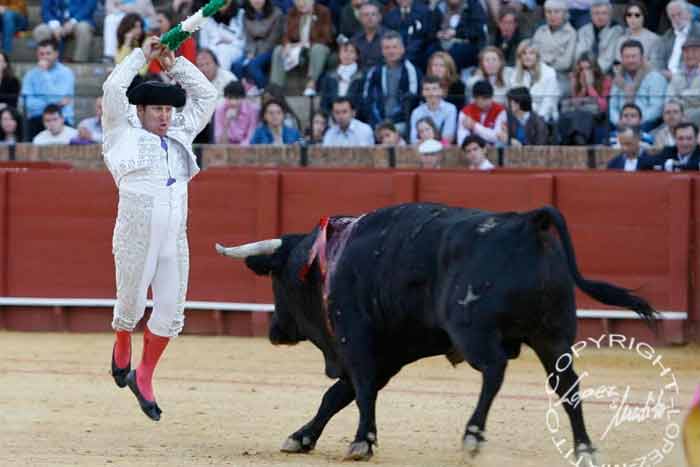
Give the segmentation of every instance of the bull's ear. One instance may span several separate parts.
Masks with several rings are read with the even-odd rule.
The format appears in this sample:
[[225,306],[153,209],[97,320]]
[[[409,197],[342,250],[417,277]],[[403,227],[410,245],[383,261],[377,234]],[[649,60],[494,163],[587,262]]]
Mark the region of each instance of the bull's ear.
[[544,209],[539,209],[534,211],[530,220],[538,231],[548,231],[552,223],[552,219],[550,214],[548,210]]

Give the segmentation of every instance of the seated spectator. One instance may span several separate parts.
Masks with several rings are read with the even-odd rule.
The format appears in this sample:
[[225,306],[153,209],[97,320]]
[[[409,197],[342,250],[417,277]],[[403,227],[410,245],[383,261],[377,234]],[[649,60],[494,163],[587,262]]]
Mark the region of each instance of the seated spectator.
[[323,110],[317,110],[313,115],[311,119],[311,125],[305,133],[305,138],[308,145],[318,145],[322,144],[324,136],[328,129],[328,116]]
[[612,169],[623,170],[627,172],[636,171],[649,165],[651,162],[650,156],[646,154],[641,145],[640,137],[641,137],[639,126],[633,126],[621,125],[618,130],[618,136],[622,153],[609,161],[607,165],[607,169]]
[[301,136],[296,129],[284,125],[284,110],[282,104],[275,99],[271,99],[263,104],[260,116],[262,123],[255,131],[250,143],[254,145],[261,144],[281,146],[300,142]]
[[7,106],[16,108],[20,90],[20,81],[15,75],[11,64],[7,56],[4,52],[0,52],[0,75],[1,79],[0,84],[0,108]]
[[[156,16],[156,25],[154,31],[156,35],[161,36],[178,24],[175,13],[170,10],[158,12]],[[196,62],[197,47],[194,36],[189,36],[180,46],[175,53],[177,57],[182,56],[192,63]],[[153,74],[160,74],[165,82],[170,81],[170,78],[163,70],[158,59],[152,59],[148,66],[148,73]]]
[[406,142],[401,136],[395,126],[394,123],[389,120],[385,120],[377,125],[375,131],[378,144],[389,146],[406,146]]
[[103,140],[103,132],[101,120],[102,114],[102,97],[98,96],[95,100],[95,116],[86,118],[80,121],[78,128],[78,136],[71,140],[71,144],[102,144]]
[[464,152],[469,165],[469,170],[481,170],[479,171],[491,170],[495,168],[493,164],[486,158],[486,141],[476,135],[469,135],[462,142],[461,147]]
[[483,80],[489,81],[494,90],[494,100],[501,104],[506,104],[506,95],[508,88],[507,83],[512,80],[513,69],[505,66],[505,60],[500,49],[492,46],[488,46],[481,50],[479,54],[479,65],[476,71],[472,75],[467,82],[467,89],[469,93],[476,82]]
[[7,106],[0,110],[0,145],[13,145],[22,141],[22,118],[16,108]]
[[[642,111],[635,103],[625,103],[623,106],[619,123],[620,126],[640,126],[642,119]],[[640,137],[641,143],[646,150],[653,145],[654,140],[651,134],[640,130]],[[610,147],[619,148],[620,146],[618,139],[618,135],[616,131],[610,133],[609,143]]]
[[424,69],[427,63],[427,59],[437,46],[434,42],[435,35],[433,14],[423,2],[411,0],[397,0],[397,6],[391,10],[383,18],[383,27],[400,33],[405,49],[406,58],[420,69]]
[[342,9],[340,15],[340,23],[338,33],[347,39],[353,38],[354,34],[362,28],[362,24],[360,22],[360,15],[361,7],[369,0],[350,0]]
[[438,140],[445,147],[449,146],[450,142],[440,137],[440,132],[438,127],[432,118],[428,116],[425,116],[417,121],[412,131],[415,131],[416,135],[416,140],[411,142],[419,145],[428,140]]
[[233,64],[244,57],[245,49],[244,8],[239,8],[237,2],[228,2],[204,23],[198,33],[197,45],[201,48],[206,48],[212,51],[216,57],[219,66],[225,70],[229,70]]
[[405,58],[403,43],[400,35],[393,31],[387,31],[382,38],[382,52],[384,59],[384,63],[376,66],[369,71],[365,81],[363,93],[363,104],[366,108],[362,113],[364,121],[374,125],[383,120],[388,119],[392,121],[400,132],[404,132],[410,119],[410,114],[417,103],[421,76],[419,72],[411,62]]
[[37,66],[32,68],[23,76],[21,93],[27,117],[29,121],[28,137],[32,138],[43,129],[43,111],[50,104],[57,104],[61,109],[62,116],[70,125],[73,121],[74,115],[73,102],[75,78],[72,70],[58,61],[58,46],[53,40],[49,39],[38,44],[37,51]]
[[524,40],[519,46],[517,52],[516,68],[511,77],[509,87],[528,87],[533,100],[533,108],[537,114],[544,118],[548,123],[558,120],[558,107],[560,92],[555,70],[542,61],[538,49],[531,40]]
[[[116,64],[120,63],[125,58],[136,48],[140,48],[145,38],[144,25],[143,20],[139,14],[131,13],[124,16],[120,22],[116,32],[117,38],[117,52],[114,58]],[[148,65],[145,65],[139,74],[145,75],[148,71]]]
[[[442,3],[438,4],[438,11],[441,15],[440,20],[440,33],[438,37],[443,50],[451,55],[457,66],[457,70],[476,66],[480,50],[487,44],[487,25],[488,18],[480,0],[464,0],[461,7],[462,11],[457,22],[455,23],[456,0],[443,0],[447,2],[441,7]],[[447,10],[449,5],[452,11]]]
[[284,125],[295,129],[300,132],[301,128],[301,122],[298,116],[289,105],[285,96],[285,90],[281,87],[271,82],[264,90],[261,99],[263,104],[271,99],[275,99],[280,105],[281,103],[284,113]]
[[351,41],[356,47],[359,54],[358,63],[362,71],[366,71],[382,62],[383,58],[382,56],[381,39],[386,29],[381,25],[382,17],[380,7],[372,1],[368,1],[361,6],[359,20],[362,27],[352,38]]
[[73,127],[67,126],[61,113],[61,108],[54,104],[50,104],[44,109],[42,117],[43,119],[43,124],[46,129],[37,134],[31,142],[36,145],[43,145],[70,144],[70,141],[78,136],[78,132]]
[[434,139],[426,139],[418,145],[420,168],[426,169],[434,169],[441,168],[444,155],[444,147],[442,143]]
[[507,132],[505,135],[501,134],[501,142],[510,146],[539,145],[547,145],[549,138],[549,130],[544,120],[532,110],[532,99],[528,89],[524,87],[517,87],[509,90],[507,94],[508,106],[509,113],[507,123]]
[[662,117],[663,119],[663,124],[652,132],[652,136],[654,137],[654,142],[653,146],[656,151],[660,151],[666,147],[675,146],[675,140],[673,136],[673,128],[683,121],[684,121],[684,110],[682,102],[674,99],[672,99],[667,101],[664,105]]
[[679,72],[682,64],[681,59],[681,49],[686,40],[690,38],[700,38],[700,24],[692,22],[691,14],[688,3],[684,0],[672,0],[667,4],[666,9],[667,14],[672,26],[661,36],[660,43],[659,59],[664,68],[662,73],[669,81],[675,73]]
[[667,148],[654,158],[651,166],[655,169],[659,169],[672,172],[683,171],[698,171],[700,168],[700,148],[698,148],[698,128],[693,122],[680,122],[674,129],[673,134],[676,142],[676,146]]
[[611,69],[616,55],[619,38],[624,34],[623,28],[612,19],[612,7],[609,0],[593,0],[591,10],[591,15],[592,21],[578,30],[575,57],[577,58],[585,53],[589,53],[597,60],[597,64],[604,73],[608,73]]
[[488,81],[478,81],[473,88],[473,102],[464,107],[460,113],[459,118],[457,138],[458,143],[461,147],[465,138],[472,134],[475,134],[487,142],[494,145],[499,143],[498,134],[506,128],[507,114],[504,106],[493,101],[493,88]]
[[353,102],[353,108],[358,108],[361,102],[362,94],[362,86],[364,79],[364,74],[359,68],[357,61],[358,55],[357,50],[354,44],[349,41],[339,46],[339,55],[340,63],[336,69],[327,73],[323,79],[321,85],[321,108],[326,112],[331,112],[334,100],[338,97],[347,97]]
[[643,2],[632,0],[627,5],[625,9],[624,18],[626,28],[622,36],[618,39],[615,58],[618,63],[621,59],[621,48],[622,44],[631,39],[639,41],[642,45],[645,52],[645,59],[654,69],[661,70],[665,68],[665,64],[660,57],[661,47],[660,37],[655,33],[645,27],[645,22],[647,18],[647,10]]
[[445,101],[454,105],[456,109],[460,109],[465,105],[466,99],[465,85],[460,79],[453,59],[448,53],[440,51],[435,53],[429,58],[427,69],[427,74],[439,78]]
[[588,53],[583,53],[577,60],[571,75],[571,96],[562,100],[560,116],[558,123],[561,144],[570,145],[604,144],[608,137],[609,128],[607,115],[608,101],[612,84],[612,79],[602,73],[596,60]]
[[591,109],[598,113],[607,113],[608,103],[607,99],[610,95],[610,91],[612,86],[612,79],[603,72],[596,61],[593,56],[587,53],[583,53],[577,60],[571,78],[571,95],[573,99],[586,99],[594,104]]
[[568,74],[572,69],[575,59],[575,53],[577,38],[576,30],[568,22],[567,2],[563,0],[545,0],[544,7],[546,24],[537,28],[532,39],[532,44],[539,52],[541,61],[556,71],[561,93],[568,93]]
[[642,43],[631,40],[622,45],[622,66],[619,71],[615,73],[609,106],[610,121],[615,126],[619,124],[621,111],[624,104],[632,101],[640,108],[645,109],[644,119],[641,124],[643,131],[650,131],[658,125],[660,119],[667,86],[667,82],[661,74],[653,69],[645,62]]
[[479,50],[487,44],[487,17],[480,0],[442,0],[437,7],[439,26],[437,34],[442,50],[450,53],[459,69],[475,66],[477,62]]
[[63,50],[63,41],[69,37],[75,37],[75,47],[72,60],[76,62],[88,62],[94,28],[93,16],[96,8],[96,0],[42,0],[41,7],[42,23],[35,27],[33,34],[34,40],[38,43],[51,39],[57,41]]
[[227,69],[221,67],[215,54],[210,49],[202,48],[198,50],[195,63],[197,67],[205,76],[217,89],[220,97],[224,97],[224,87],[233,81],[237,81],[236,76]]
[[280,9],[273,5],[272,0],[244,0],[244,25],[246,37],[245,55],[232,65],[231,69],[239,79],[245,78],[254,84],[256,90],[265,88],[269,82],[266,71],[270,65],[274,48],[281,40],[284,29],[284,18]]
[[117,36],[116,32],[121,21],[126,14],[133,13],[138,14],[144,21],[145,25],[144,30],[148,30],[154,27],[156,22],[156,12],[151,0],[105,0],[105,9],[106,15],[104,19],[103,35],[104,43],[104,59],[114,61],[117,51]]
[[2,50],[6,55],[10,55],[13,50],[13,42],[16,31],[25,31],[28,26],[28,17],[26,0],[2,0],[0,3],[0,10],[2,25]]
[[311,0],[295,0],[295,5],[287,15],[286,29],[282,39],[282,45],[275,47],[272,58],[270,81],[284,87],[286,83],[286,76],[288,71],[303,63],[308,63],[307,80],[304,95],[311,96],[316,94],[317,81],[325,69],[327,59],[330,53],[330,47],[333,43],[332,30],[332,22],[329,10],[325,7]]
[[248,145],[258,125],[258,117],[260,109],[246,98],[246,94],[242,84],[238,81],[233,81],[226,85],[224,89],[224,93],[225,101],[217,107],[214,116],[214,139],[217,144],[227,144]]
[[410,140],[412,145],[418,142],[418,134],[417,123],[428,116],[436,127],[436,134],[431,138],[443,141],[449,145],[454,141],[456,134],[457,110],[453,104],[446,102],[443,98],[443,91],[440,85],[440,79],[430,75],[425,77],[422,83],[422,92],[425,102],[412,111],[410,122]]
[[373,131],[371,127],[355,118],[355,111],[352,101],[347,97],[337,97],[334,101],[332,107],[332,114],[334,123],[326,132],[323,139],[323,146],[373,146],[375,141]]
[[504,8],[500,10],[497,25],[489,41],[489,45],[499,48],[503,54],[506,66],[514,67],[516,62],[516,54],[517,48],[523,38],[520,29],[518,22],[518,12],[511,8]]
[[687,39],[682,48],[682,64],[679,70],[674,74],[667,88],[666,99],[678,99],[684,103],[686,118],[697,125],[700,123],[700,37]]

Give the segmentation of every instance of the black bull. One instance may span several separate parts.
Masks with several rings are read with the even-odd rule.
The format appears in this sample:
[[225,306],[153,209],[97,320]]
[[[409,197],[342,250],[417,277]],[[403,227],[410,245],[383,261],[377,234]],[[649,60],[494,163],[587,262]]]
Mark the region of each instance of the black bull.
[[[574,285],[602,303],[631,309],[652,323],[657,313],[646,301],[613,284],[585,279],[580,275],[564,218],[556,208],[548,207],[524,213],[496,213],[431,204],[408,204],[376,210],[350,223],[348,218],[332,218],[325,231],[317,227],[311,234],[285,236],[280,239],[232,248],[216,247],[221,254],[242,258],[256,274],[272,276],[275,303],[269,334],[273,344],[292,344],[308,339],[324,353],[327,375],[337,380],[324,395],[316,416],[287,439],[282,449],[287,452],[306,452],[313,449],[329,419],[355,399],[360,413],[359,426],[346,458],[368,459],[377,440],[375,405],[377,394],[403,366],[427,356],[446,355],[453,364],[463,360],[482,373],[482,387],[477,405],[465,428],[464,448],[475,455],[483,439],[488,411],[503,382],[507,361],[518,356],[523,343],[535,351],[559,396],[569,395],[563,403],[571,423],[577,456],[593,457],[595,452],[585,428],[581,404],[574,403],[570,395],[578,392],[577,376],[571,365],[561,373],[554,368],[558,358],[569,351],[576,335],[576,311]],[[327,266],[318,251],[329,252]],[[329,244],[319,243],[322,236]]]

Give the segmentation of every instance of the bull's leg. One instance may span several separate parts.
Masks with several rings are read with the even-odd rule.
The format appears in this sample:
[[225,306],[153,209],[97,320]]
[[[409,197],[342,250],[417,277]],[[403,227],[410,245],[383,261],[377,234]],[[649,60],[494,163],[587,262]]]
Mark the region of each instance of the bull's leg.
[[574,451],[577,461],[580,457],[584,458],[582,465],[589,465],[589,461],[594,463],[591,465],[599,465],[595,459],[597,452],[591,442],[585,426],[581,401],[573,396],[579,392],[579,378],[573,368],[573,361],[562,371],[556,370],[556,362],[563,355],[570,352],[570,346],[563,342],[550,342],[545,338],[541,338],[530,344],[538,356],[547,373],[549,384],[560,398],[571,424],[574,442]]
[[482,387],[477,405],[466,426],[463,441],[463,448],[472,456],[477,454],[485,440],[484,436],[488,414],[491,406],[502,385],[507,364],[507,354],[504,349],[501,336],[494,323],[490,323],[486,320],[481,320],[477,324],[465,319],[466,314],[462,311],[452,314],[447,324],[446,329],[454,346],[460,351],[466,362],[482,373]]
[[[379,391],[400,371],[401,365],[398,361],[391,361],[375,362],[364,347],[360,352],[362,357],[353,368],[353,383],[355,387],[357,405],[360,413],[358,429],[354,440],[351,444],[344,460],[369,460],[373,454],[372,446],[378,442],[375,413],[376,399]],[[390,356],[387,360],[392,360]],[[360,364],[363,361],[367,363]]]
[[466,452],[474,456],[479,452],[482,444],[486,441],[484,436],[486,420],[491,406],[502,385],[507,364],[507,360],[503,359],[503,361],[491,363],[481,370],[482,376],[482,386],[477,406],[469,420],[466,427],[463,439],[463,446]]
[[314,448],[317,441],[329,420],[337,413],[353,401],[355,397],[355,393],[353,385],[348,381],[344,379],[340,379],[328,389],[324,395],[320,406],[314,418],[290,436],[282,446],[281,451],[291,453],[308,452]]

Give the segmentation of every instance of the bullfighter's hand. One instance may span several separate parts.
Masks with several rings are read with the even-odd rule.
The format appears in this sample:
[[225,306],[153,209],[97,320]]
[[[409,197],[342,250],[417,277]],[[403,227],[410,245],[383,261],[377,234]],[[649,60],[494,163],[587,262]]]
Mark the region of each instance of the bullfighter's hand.
[[142,46],[142,50],[147,62],[157,58],[159,56],[161,47],[159,37],[155,36],[149,36],[144,42]]
[[166,47],[162,47],[158,56],[158,60],[164,70],[168,71],[174,66],[176,58],[174,52],[170,50]]

